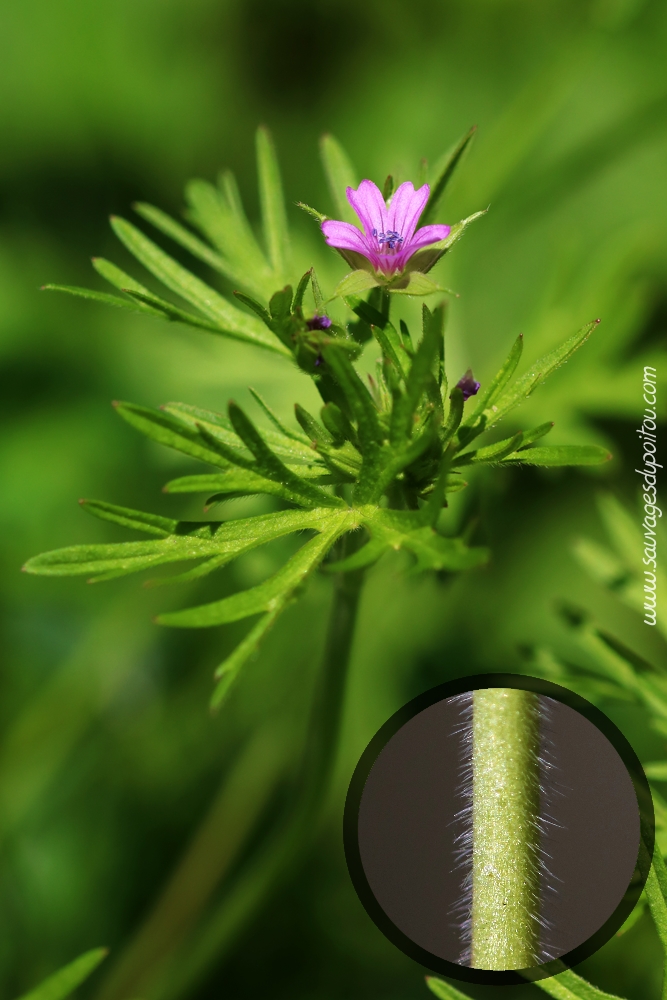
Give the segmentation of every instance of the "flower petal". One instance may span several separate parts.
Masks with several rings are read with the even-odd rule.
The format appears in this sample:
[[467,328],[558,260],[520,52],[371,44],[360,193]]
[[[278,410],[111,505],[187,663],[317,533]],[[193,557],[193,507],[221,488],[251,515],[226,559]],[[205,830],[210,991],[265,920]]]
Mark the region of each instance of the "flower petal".
[[386,231],[388,215],[386,205],[380,189],[372,181],[364,179],[356,190],[350,187],[345,190],[349,202],[361,221],[367,237],[372,237],[373,231],[382,232]]
[[327,244],[337,248],[354,250],[368,256],[368,246],[365,237],[357,227],[347,222],[332,220],[326,220],[320,225],[325,236]]
[[403,246],[410,242],[419,218],[423,211],[428,200],[430,192],[429,185],[425,184],[415,192],[412,182],[403,182],[396,191],[391,201],[389,209],[389,229],[400,233],[403,238]]
[[410,242],[410,250],[412,251],[445,239],[450,235],[451,229],[451,225],[435,224],[422,227],[415,233]]

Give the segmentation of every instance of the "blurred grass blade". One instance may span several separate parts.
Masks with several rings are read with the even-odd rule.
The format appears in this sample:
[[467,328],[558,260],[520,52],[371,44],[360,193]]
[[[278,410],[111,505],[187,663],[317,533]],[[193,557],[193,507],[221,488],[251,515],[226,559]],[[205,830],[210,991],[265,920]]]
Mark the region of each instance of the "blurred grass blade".
[[431,186],[430,196],[419,222],[420,227],[434,222],[438,208],[448,185],[475,133],[477,127],[473,126],[437,163],[433,171],[434,180]]
[[321,520],[320,533],[309,541],[276,573],[266,581],[250,589],[209,604],[161,615],[156,619],[159,624],[178,627],[199,628],[229,623],[264,612],[272,612],[282,608],[296,587],[303,583],[308,574],[319,563],[338,536],[346,530],[352,519],[351,513],[327,510],[327,518]]
[[357,224],[358,220],[346,197],[346,187],[356,188],[358,184],[356,173],[345,151],[336,139],[330,135],[324,135],[320,142],[320,153],[330,194],[334,204],[338,219]]
[[131,253],[156,277],[171,290],[177,293],[201,311],[205,316],[220,323],[220,332],[244,341],[284,354],[290,353],[258,320],[242,312],[228,302],[214,290],[180,265],[131,224],[122,218],[112,217],[112,226],[115,233]]
[[283,190],[279,167],[272,137],[266,128],[260,127],[257,132],[256,141],[260,199],[262,215],[263,229],[269,259],[274,272],[276,283],[281,284],[286,280],[289,237]]
[[536,980],[534,984],[556,1000],[620,1000],[619,996],[609,994],[599,989],[580,977],[570,969],[566,969],[552,977]]
[[71,994],[81,983],[85,981],[106,956],[109,950],[105,948],[97,948],[87,952],[45,980],[38,986],[28,993],[23,995],[19,1000],[63,1000]]
[[444,980],[433,976],[425,977],[426,984],[430,991],[440,1000],[470,1000],[467,994],[463,993]]

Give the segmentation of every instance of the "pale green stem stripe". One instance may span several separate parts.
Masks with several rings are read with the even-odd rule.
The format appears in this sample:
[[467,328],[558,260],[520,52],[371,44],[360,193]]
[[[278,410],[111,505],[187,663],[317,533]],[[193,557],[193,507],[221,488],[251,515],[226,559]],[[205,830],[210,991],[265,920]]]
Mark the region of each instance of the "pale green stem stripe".
[[539,705],[536,694],[518,689],[492,688],[476,690],[473,695],[472,894],[472,967],[491,970],[506,970],[527,968],[536,964],[539,945],[538,903],[539,795]]

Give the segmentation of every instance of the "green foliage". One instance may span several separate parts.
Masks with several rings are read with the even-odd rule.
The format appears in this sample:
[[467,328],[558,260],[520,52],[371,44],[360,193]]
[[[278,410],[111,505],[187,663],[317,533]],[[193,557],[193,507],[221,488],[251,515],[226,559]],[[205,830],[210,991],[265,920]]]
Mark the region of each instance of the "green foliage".
[[[467,421],[460,387],[448,394],[444,362],[444,305],[422,309],[422,335],[416,347],[404,320],[399,331],[390,319],[388,290],[426,296],[440,287],[424,274],[450,249],[480,212],[458,223],[445,241],[414,256],[433,255],[381,292],[369,270],[357,270],[338,284],[333,297],[342,297],[381,352],[376,380],[368,388],[354,364],[361,350],[355,325],[308,321],[303,299],[310,284],[317,316],[323,317],[325,304],[313,268],[298,281],[296,294],[288,283],[267,296],[265,279],[279,285],[290,276],[289,240],[280,173],[271,137],[263,127],[257,132],[257,160],[266,258],[254,240],[230,173],[223,175],[219,190],[199,181],[188,186],[189,217],[213,244],[211,248],[158,209],[141,204],[137,211],[163,233],[228,277],[259,274],[241,282],[247,288],[261,287],[269,306],[240,290],[235,297],[254,315],[244,312],[175,261],[127,220],[112,218],[113,231],[142,265],[169,290],[186,300],[206,318],[200,319],[159,298],[108,261],[96,260],[96,270],[129,297],[131,307],[227,335],[292,357],[297,366],[312,378],[322,399],[322,424],[297,403],[296,416],[303,433],[286,427],[256,394],[257,401],[276,429],[261,431],[239,405],[230,401],[227,416],[184,404],[168,404],[158,411],[128,403],[115,403],[117,413],[147,437],[222,471],[172,480],[165,488],[168,493],[207,491],[209,506],[230,497],[264,494],[298,509],[227,522],[181,522],[96,501],[82,501],[89,514],[159,537],[150,541],[67,547],[28,560],[25,571],[43,575],[84,575],[97,582],[175,562],[195,561],[195,567],[165,581],[186,582],[203,577],[252,549],[293,532],[308,530],[316,533],[276,574],[251,589],[204,605],[157,616],[159,624],[189,628],[210,627],[262,615],[247,636],[216,672],[215,706],[219,705],[239,671],[309,574],[322,563],[339,538],[352,531],[364,534],[356,550],[326,567],[341,574],[365,569],[390,550],[404,550],[413,557],[414,569],[456,572],[478,566],[489,557],[486,549],[440,533],[437,523],[448,493],[466,488],[458,468],[491,464],[555,466],[600,464],[610,457],[606,450],[593,445],[532,447],[551,427],[551,423],[472,450],[469,444],[514,409],[586,340],[597,323],[589,325],[510,384],[521,353],[521,337]],[[326,175],[342,209],[341,190],[354,176],[345,152],[329,136],[321,143]],[[472,135],[472,129],[441,163],[428,210],[433,215]],[[74,292],[98,298],[100,293]]]
[[19,1000],[63,1000],[71,994],[81,983],[85,981],[106,956],[109,951],[105,948],[97,948],[87,952],[49,977],[28,993],[23,995]]

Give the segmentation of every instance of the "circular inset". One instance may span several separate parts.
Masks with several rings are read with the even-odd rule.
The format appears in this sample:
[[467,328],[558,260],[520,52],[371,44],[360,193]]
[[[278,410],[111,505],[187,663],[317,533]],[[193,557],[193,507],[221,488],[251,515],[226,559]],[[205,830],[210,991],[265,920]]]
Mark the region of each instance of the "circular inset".
[[428,968],[463,980],[490,983],[514,983],[553,974],[557,960],[571,966],[591,954],[613,935],[636,903],[644,883],[637,866],[642,838],[649,858],[653,848],[653,812],[648,785],[634,752],[613,723],[596,708],[564,688],[527,676],[493,674],[462,679],[427,691],[395,714],[374,737],[355,770],[346,802],[344,830],[345,851],[352,880],[364,907],[380,929],[402,950]]

